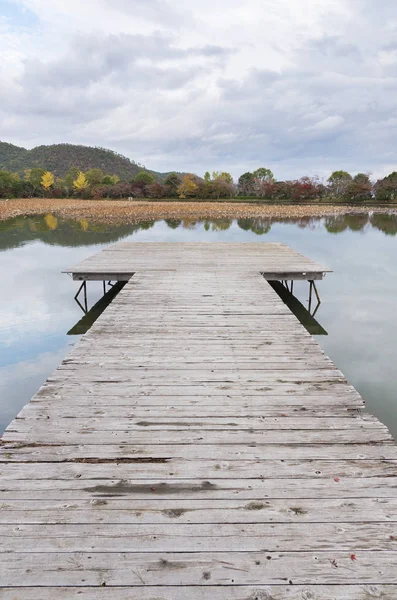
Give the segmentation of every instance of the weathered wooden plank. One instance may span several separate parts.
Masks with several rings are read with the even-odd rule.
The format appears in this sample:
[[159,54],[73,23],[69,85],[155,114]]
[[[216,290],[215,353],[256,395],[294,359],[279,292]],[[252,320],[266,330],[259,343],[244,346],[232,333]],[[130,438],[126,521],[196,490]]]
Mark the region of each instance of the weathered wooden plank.
[[237,586],[231,585],[209,586],[196,585],[188,587],[162,586],[112,587],[105,586],[90,588],[78,587],[16,588],[2,590],[2,600],[76,600],[77,597],[82,600],[226,600],[369,600],[377,598],[384,600],[395,600],[397,596],[397,585],[326,585],[269,585],[241,585]]
[[322,430],[269,430],[225,430],[183,429],[179,427],[172,431],[165,429],[157,430],[155,437],[148,431],[129,430],[109,431],[104,432],[96,430],[85,429],[80,431],[74,427],[71,419],[67,429],[52,428],[50,423],[46,426],[41,424],[31,428],[28,432],[13,430],[13,423],[6,429],[3,435],[3,442],[23,442],[28,438],[30,442],[36,443],[71,444],[100,444],[104,445],[125,444],[145,445],[170,444],[204,445],[217,446],[225,444],[254,444],[258,445],[307,444],[372,444],[385,443],[393,444],[393,438],[386,427],[382,428],[375,428],[370,424],[363,424],[361,428]]
[[147,496],[143,499],[117,498],[112,497],[89,500],[72,500],[68,502],[57,500],[19,500],[11,499],[1,503],[0,523],[5,524],[95,524],[166,524],[170,526],[166,531],[173,532],[173,522],[186,524],[259,523],[378,523],[382,522],[393,523],[394,528],[397,521],[397,498],[381,498],[299,499],[295,502],[281,499],[247,501],[230,499],[199,499],[191,500],[152,498]]
[[161,478],[185,479],[189,478],[198,479],[208,477],[219,479],[241,478],[249,480],[258,478],[269,479],[304,479],[378,477],[388,477],[397,476],[397,460],[356,460],[352,459],[340,460],[236,460],[224,461],[216,459],[210,460],[199,459],[191,460],[177,458],[157,459],[148,459],[126,461],[121,459],[119,463],[115,461],[82,462],[76,463],[36,463],[34,468],[29,464],[0,463],[0,477],[6,480],[58,480],[80,479],[84,480],[97,479],[105,479],[136,480],[156,477]]
[[211,445],[167,444],[140,445],[126,444],[73,444],[69,442],[55,444],[43,443],[36,444],[29,440],[18,443],[7,443],[3,442],[0,446],[0,462],[16,461],[21,462],[58,462],[94,459],[109,460],[130,460],[135,461],[151,459],[169,459],[175,457],[186,459],[213,459],[215,450],[218,461],[259,459],[264,460],[282,460],[295,459],[324,460],[347,459],[355,460],[368,459],[397,460],[397,447],[393,444],[336,444],[328,445],[324,444],[280,445],[236,444],[215,446]]
[[365,551],[395,551],[397,556],[397,524],[381,523],[311,523],[309,528],[306,523],[254,523],[232,524],[228,522],[207,524],[185,524],[174,519],[172,527],[168,524],[105,524],[21,524],[12,528],[8,525],[0,525],[0,535],[7,552],[110,552],[164,552],[228,552],[232,561],[234,552],[336,552],[357,553]]
[[[44,499],[70,500],[85,499],[100,499],[112,497],[123,497],[131,499],[153,498],[158,497],[166,499],[224,499],[228,498],[253,500],[288,499],[295,501],[299,499],[364,498],[388,498],[395,497],[397,486],[394,477],[361,477],[357,478],[348,478],[313,479],[214,479],[210,480],[194,479],[171,479],[167,480],[147,479],[143,481],[135,479],[118,480],[104,479],[82,481],[81,479],[51,481],[53,480],[2,480],[2,502],[11,499],[35,500]],[[394,536],[394,529],[390,529],[390,535]]]
[[291,553],[282,552],[232,553],[225,552],[213,553],[168,553],[94,553],[89,551],[82,553],[9,553],[2,572],[2,586],[21,586],[21,572],[25,586],[122,586],[160,586],[218,585],[227,586],[280,584],[280,581],[291,582],[290,585],[303,585],[318,584],[325,585],[362,584],[381,585],[397,583],[397,552],[381,552],[381,566],[378,552],[358,552],[352,561],[353,548],[348,551],[301,552]]
[[366,428],[388,430],[381,422],[371,415],[364,414],[350,415],[346,411],[343,418],[312,416],[310,418],[293,415],[288,417],[285,412],[275,417],[256,417],[252,416],[247,418],[235,417],[231,418],[223,417],[216,417],[196,418],[193,410],[190,418],[182,417],[177,418],[173,417],[153,418],[149,420],[143,420],[128,416],[114,418],[97,416],[88,418],[78,416],[66,418],[55,417],[51,418],[48,414],[41,418],[35,418],[33,413],[29,418],[21,416],[13,421],[7,431],[33,433],[44,426],[48,432],[55,429],[59,432],[73,428],[76,432],[97,431],[165,431],[177,429],[179,431],[187,430],[214,431],[228,431],[257,430],[261,431],[308,430],[352,430]]
[[240,403],[205,404],[213,399],[209,397],[198,400],[186,399],[185,403],[172,406],[172,397],[165,401],[152,399],[149,404],[147,399],[143,405],[135,400],[123,398],[114,398],[115,405],[110,403],[110,397],[103,406],[93,402],[91,397],[78,399],[78,402],[68,405],[62,402],[52,401],[30,402],[19,414],[19,418],[28,419],[40,419],[44,418],[57,419],[82,418],[89,419],[163,419],[181,419],[192,420],[197,419],[234,418],[247,419],[260,417],[265,418],[296,418],[309,420],[317,417],[347,420],[350,424],[350,414],[360,415],[364,418],[370,417],[358,408],[345,407],[347,403],[335,403],[330,399],[326,403],[319,400],[307,406],[284,404],[280,407],[280,398],[275,398],[275,405],[269,405],[261,401],[248,404],[244,401]]

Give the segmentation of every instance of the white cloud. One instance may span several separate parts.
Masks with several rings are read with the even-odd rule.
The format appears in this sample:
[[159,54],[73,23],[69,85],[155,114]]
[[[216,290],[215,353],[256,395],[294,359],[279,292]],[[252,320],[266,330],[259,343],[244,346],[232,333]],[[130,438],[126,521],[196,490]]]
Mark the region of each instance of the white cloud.
[[235,174],[260,165],[270,166],[279,177],[295,177],[339,168],[383,174],[397,160],[392,123],[397,119],[397,70],[395,34],[397,27],[397,5],[389,0],[383,0],[380,8],[368,0],[253,0],[203,0],[199,3],[187,0],[109,0],[14,0],[15,7],[25,7],[39,19],[22,33],[9,21],[1,23],[0,49],[5,58],[0,65],[0,129],[4,140],[27,145],[64,141],[111,147],[157,170],[183,169],[201,173],[207,169],[228,169]]

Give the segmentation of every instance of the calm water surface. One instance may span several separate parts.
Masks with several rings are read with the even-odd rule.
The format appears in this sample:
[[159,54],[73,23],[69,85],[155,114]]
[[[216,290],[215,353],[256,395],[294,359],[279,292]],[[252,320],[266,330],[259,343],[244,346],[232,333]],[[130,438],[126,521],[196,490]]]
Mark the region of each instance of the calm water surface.
[[[329,335],[317,338],[323,348],[367,401],[368,410],[379,417],[397,437],[397,320],[396,309],[397,287],[397,217],[387,215],[343,216],[337,218],[278,221],[251,219],[212,221],[167,221],[117,227],[92,225],[85,220],[75,221],[61,220],[49,214],[45,216],[20,218],[0,223],[0,259],[1,281],[0,314],[0,430],[4,429],[56,367],[78,338],[66,334],[83,315],[73,298],[79,286],[66,275],[62,275],[61,270],[100,250],[104,246],[119,240],[168,242],[175,241],[244,241],[283,242],[335,270],[318,285],[323,302],[316,316]],[[89,283],[89,304],[93,305],[102,295],[102,284]],[[307,301],[308,283],[299,283],[294,289],[301,301]]]

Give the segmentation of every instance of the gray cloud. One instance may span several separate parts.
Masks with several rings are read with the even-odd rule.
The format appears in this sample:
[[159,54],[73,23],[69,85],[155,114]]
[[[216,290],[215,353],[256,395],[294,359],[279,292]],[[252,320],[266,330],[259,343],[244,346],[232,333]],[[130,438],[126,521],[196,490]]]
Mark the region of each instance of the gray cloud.
[[[212,5],[206,0],[199,7],[190,0],[185,3],[185,15],[176,0],[88,0],[91,11],[96,4],[101,17],[99,29],[93,25],[77,36],[75,27],[64,35],[69,44],[49,59],[49,53],[30,51],[22,61],[15,57],[15,68],[4,72],[0,64],[0,82],[5,90],[0,101],[0,125],[12,141],[39,143],[57,141],[81,142],[110,146],[156,169],[185,169],[200,172],[208,168],[231,169],[235,174],[261,164],[268,165],[281,177],[293,177],[342,167],[355,171],[372,170],[382,172],[392,167],[397,160],[394,139],[397,126],[397,44],[397,8],[393,1],[384,0],[379,8],[368,0],[305,0],[304,6],[311,21],[291,19],[288,8],[295,8],[291,0],[279,0],[276,8],[263,12],[261,0],[248,0],[244,5],[224,0]],[[84,6],[71,0],[71,14],[85,23]],[[109,32],[103,32],[103,21],[109,10]],[[14,43],[8,55],[14,60]],[[115,13],[124,17],[115,23]],[[251,17],[258,14],[257,24]]]
[[[74,39],[68,54],[52,61],[44,61],[40,59],[27,59],[21,85],[41,85],[55,88],[88,85],[110,76],[126,80],[132,76],[139,81],[148,77],[150,83],[156,85],[157,79],[161,85],[167,84],[167,73],[171,81],[177,81],[176,73],[182,74],[184,70],[171,67],[160,69],[161,62],[185,62],[190,58],[195,57],[203,59],[222,58],[230,53],[228,49],[208,45],[201,47],[182,49],[175,46],[171,37],[157,33],[151,36],[122,34],[118,35],[101,35],[79,36]],[[191,70],[190,77],[194,77],[197,67]],[[180,84],[184,82],[185,78],[181,77]],[[143,60],[144,64],[140,65]]]

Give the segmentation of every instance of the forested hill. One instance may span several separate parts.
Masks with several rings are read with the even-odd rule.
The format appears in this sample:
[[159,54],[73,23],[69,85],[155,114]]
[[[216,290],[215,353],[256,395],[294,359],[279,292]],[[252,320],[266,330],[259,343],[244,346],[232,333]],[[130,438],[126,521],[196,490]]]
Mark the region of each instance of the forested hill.
[[[100,168],[105,173],[118,175],[123,180],[129,181],[139,173],[144,168],[129,159],[113,151],[100,148],[68,144],[60,144],[45,146],[39,146],[30,150],[4,142],[0,142],[0,170],[3,169],[14,172],[19,172],[22,176],[26,169],[41,168],[50,171],[58,177],[64,177],[69,168],[75,167],[84,172],[94,168]],[[164,175],[152,172],[158,179],[162,179]]]

